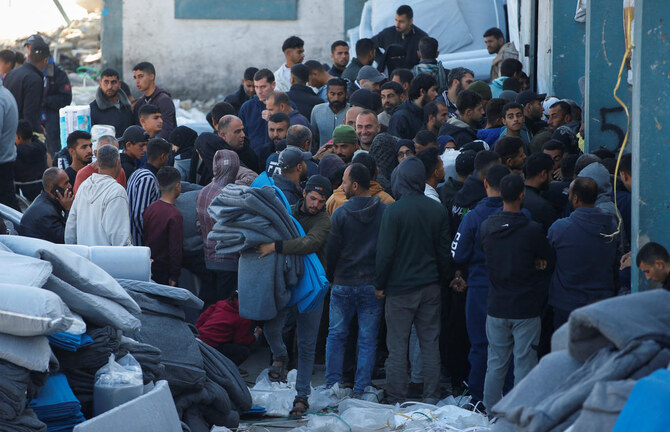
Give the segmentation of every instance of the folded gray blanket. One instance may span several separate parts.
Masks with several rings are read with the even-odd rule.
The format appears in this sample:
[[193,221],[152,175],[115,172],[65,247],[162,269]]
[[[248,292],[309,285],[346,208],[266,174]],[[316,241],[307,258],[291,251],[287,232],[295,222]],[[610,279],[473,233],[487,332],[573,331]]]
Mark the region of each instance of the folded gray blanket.
[[569,337],[568,348],[571,356],[577,360],[583,362],[602,348],[612,346],[621,349],[629,344],[632,340],[649,339],[655,340],[666,346],[670,346],[670,291],[659,289],[644,292],[611,298],[580,308],[572,312],[569,319]]
[[213,200],[207,212],[217,221],[208,236],[209,240],[217,242],[217,253],[241,253],[238,269],[238,285],[240,316],[255,320],[269,320],[276,316],[277,311],[285,307],[290,299],[290,287],[298,282],[304,270],[303,257],[298,255],[287,255],[276,253],[259,261],[255,248],[260,244],[299,237],[299,233],[287,209],[277,197],[273,187],[254,188],[230,184],[223,189],[222,193]]

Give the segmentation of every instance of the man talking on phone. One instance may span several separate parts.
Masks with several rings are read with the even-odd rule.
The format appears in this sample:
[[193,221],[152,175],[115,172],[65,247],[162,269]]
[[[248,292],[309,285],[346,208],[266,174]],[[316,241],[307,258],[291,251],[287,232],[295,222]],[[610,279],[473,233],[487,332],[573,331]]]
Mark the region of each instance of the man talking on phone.
[[73,202],[74,197],[67,173],[61,169],[53,167],[46,170],[42,177],[43,190],[33,202],[23,215],[20,226],[18,228],[20,235],[46,240],[54,243],[63,244],[65,227],[68,214]]

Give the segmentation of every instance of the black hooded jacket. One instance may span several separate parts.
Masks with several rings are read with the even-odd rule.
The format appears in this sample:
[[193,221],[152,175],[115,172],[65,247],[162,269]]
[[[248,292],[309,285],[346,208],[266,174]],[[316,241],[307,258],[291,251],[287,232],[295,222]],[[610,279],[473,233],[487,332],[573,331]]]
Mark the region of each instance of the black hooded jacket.
[[407,100],[398,106],[391,117],[389,122],[388,133],[399,138],[413,140],[416,135],[423,127],[423,109],[410,100]]
[[467,177],[461,188],[453,197],[451,209],[451,220],[456,229],[467,212],[475,208],[478,203],[487,196],[483,181],[473,174]]
[[336,284],[348,286],[372,285],[374,281],[375,271],[376,247],[382,216],[387,206],[380,201],[379,196],[367,197],[357,197],[352,197],[341,206],[335,210],[331,219],[332,225],[326,249],[327,275],[328,280]]
[[317,96],[311,88],[302,84],[293,84],[287,94],[292,102],[296,105],[298,112],[310,120],[312,111],[315,106],[324,102],[319,96]]
[[[482,223],[480,236],[489,276],[489,284],[487,314],[493,317],[507,319],[527,319],[541,316],[542,310],[548,294],[547,286],[542,281],[545,276],[551,273],[555,259],[554,252],[550,245],[540,224],[531,220],[523,214],[504,211],[490,216]],[[535,259],[547,260],[547,269],[542,272],[535,269]]]
[[224,101],[230,104],[234,109],[237,114],[242,105],[245,102],[250,99],[249,95],[246,92],[243,85],[240,85],[237,91],[225,97]]
[[[214,176],[212,171],[214,155],[219,150],[231,150],[236,152],[240,159],[241,164],[259,174],[259,164],[257,155],[250,146],[247,139],[242,148],[238,150],[234,149],[217,134],[209,132],[206,132],[199,135],[194,145],[202,160],[197,171],[200,177],[197,183],[200,185],[205,186],[209,184]],[[192,157],[191,173],[195,172],[194,164],[197,164],[198,158]]]
[[457,118],[450,118],[447,122],[443,122],[438,132],[438,136],[449,135],[453,137],[456,145],[459,149],[466,144],[475,140],[477,140],[477,131],[472,127],[463,121]]

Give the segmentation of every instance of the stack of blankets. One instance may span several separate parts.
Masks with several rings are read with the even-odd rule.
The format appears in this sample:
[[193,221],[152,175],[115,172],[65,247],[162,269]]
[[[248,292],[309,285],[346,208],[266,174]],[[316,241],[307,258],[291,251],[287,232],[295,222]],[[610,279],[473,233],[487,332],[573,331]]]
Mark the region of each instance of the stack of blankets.
[[276,253],[259,260],[255,249],[259,244],[297,238],[300,234],[286,206],[277,196],[274,188],[269,186],[259,188],[229,184],[223,189],[222,193],[213,200],[208,210],[209,214],[216,222],[208,236],[208,240],[217,242],[216,253],[240,253],[238,268],[238,290],[240,315],[251,320],[268,320],[274,318],[279,310],[287,306],[291,299],[291,287],[297,284],[304,271],[303,256]]
[[561,431],[570,428],[571,432],[594,431],[611,431],[637,382],[660,369],[666,369],[670,361],[670,291],[654,290],[604,300],[573,311],[568,322],[555,333],[552,342],[552,353],[542,358],[539,364],[489,412],[500,419],[494,426],[494,431]]
[[[192,432],[209,432],[213,425],[235,428],[239,425],[239,414],[251,408],[251,395],[235,364],[220,353],[196,338],[195,329],[185,321],[186,309],[202,310],[203,303],[189,291],[148,282],[118,279],[118,281],[141,307],[143,312],[140,317],[142,328],[140,332],[128,335],[141,344],[149,344],[160,349],[160,361],[164,367],[163,378],[168,381],[180,418]],[[133,351],[133,355],[140,363],[142,358]]]
[[30,402],[30,407],[35,413],[40,420],[46,424],[49,432],[58,432],[71,431],[78,424],[86,420],[81,412],[81,404],[75,396],[72,391],[65,376],[62,373],[50,374],[45,385],[40,391],[37,397]]
[[0,299],[0,371],[0,432],[68,431],[92,415],[95,373],[106,364],[111,353],[119,360],[129,353],[141,364],[145,389],[150,389],[156,380],[167,379],[185,430],[193,432],[210,431],[213,426],[238,427],[240,413],[251,408],[251,396],[235,365],[217,351],[213,351],[197,340],[197,333],[184,321],[185,309],[200,310],[203,302],[186,290],[145,282],[116,280],[101,268],[64,246],[32,238],[0,235]]

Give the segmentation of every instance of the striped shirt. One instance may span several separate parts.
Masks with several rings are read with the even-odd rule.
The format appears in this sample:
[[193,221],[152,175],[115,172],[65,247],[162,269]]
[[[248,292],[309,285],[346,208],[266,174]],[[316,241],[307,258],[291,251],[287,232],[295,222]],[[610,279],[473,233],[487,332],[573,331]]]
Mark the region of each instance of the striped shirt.
[[155,174],[149,169],[138,169],[130,177],[127,184],[127,190],[129,202],[131,232],[134,246],[139,246],[143,245],[143,213],[148,206],[160,198],[160,192]]

